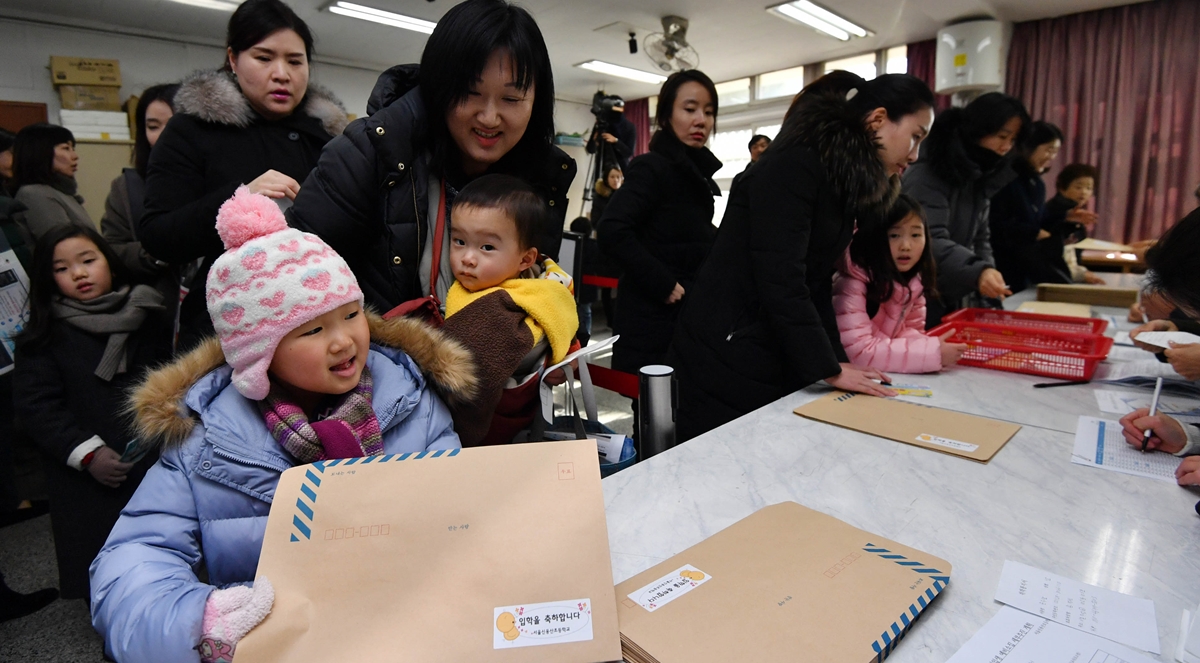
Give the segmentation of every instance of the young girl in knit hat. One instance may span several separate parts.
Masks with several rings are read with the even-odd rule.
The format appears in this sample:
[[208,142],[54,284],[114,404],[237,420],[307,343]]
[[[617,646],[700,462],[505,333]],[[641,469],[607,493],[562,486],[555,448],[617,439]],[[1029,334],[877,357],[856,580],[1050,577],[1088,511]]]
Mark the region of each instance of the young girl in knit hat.
[[151,376],[133,394],[132,405],[142,437],[163,441],[162,455],[122,515],[92,568],[93,625],[105,638],[107,653],[119,661],[229,661],[239,640],[270,612],[274,593],[267,578],[253,582],[272,499],[281,471],[319,460],[459,448],[449,412],[432,387],[449,397],[467,397],[473,392],[473,368],[465,350],[419,322],[401,319],[385,322],[363,310],[363,293],[344,260],[316,236],[288,228],[275,202],[242,188],[222,206],[216,225],[227,251],[213,263],[206,284],[207,305],[218,336]]
[[88,568],[156,456],[139,456],[133,428],[121,414],[126,389],[141,379],[150,366],[170,356],[162,297],[152,286],[130,285],[114,252],[93,227],[62,225],[48,230],[36,246],[31,271],[30,320],[17,339],[13,387],[16,414],[28,436],[43,450],[61,594],[62,598],[89,600]]

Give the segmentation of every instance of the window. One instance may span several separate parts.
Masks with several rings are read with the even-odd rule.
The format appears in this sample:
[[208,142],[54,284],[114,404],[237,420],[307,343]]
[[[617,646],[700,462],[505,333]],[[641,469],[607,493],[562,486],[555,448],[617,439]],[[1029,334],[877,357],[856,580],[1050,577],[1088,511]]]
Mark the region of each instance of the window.
[[873,79],[877,76],[876,59],[876,53],[873,52],[838,60],[828,61],[824,63],[824,73],[829,73],[836,70],[842,70],[849,71],[858,75],[867,80]]
[[648,110],[650,125],[653,127],[655,123],[659,97],[657,94],[652,96],[648,97]]
[[904,74],[908,72],[907,49],[907,45],[902,45],[887,49],[885,55],[886,68],[885,71],[888,74]]
[[717,158],[721,160],[723,164],[722,168],[713,175],[713,179],[728,179],[743,171],[750,160],[748,145],[750,138],[754,135],[754,131],[750,129],[719,132],[712,136],[709,148]]
[[732,106],[750,103],[750,78],[749,77],[721,83],[715,85],[718,95],[719,107],[722,109]]
[[756,128],[754,132],[757,135],[764,135],[774,140],[777,136],[781,128],[781,124],[774,124],[776,125],[761,126]]
[[792,96],[799,92],[804,87],[804,66],[766,73],[758,75],[757,99],[767,99]]

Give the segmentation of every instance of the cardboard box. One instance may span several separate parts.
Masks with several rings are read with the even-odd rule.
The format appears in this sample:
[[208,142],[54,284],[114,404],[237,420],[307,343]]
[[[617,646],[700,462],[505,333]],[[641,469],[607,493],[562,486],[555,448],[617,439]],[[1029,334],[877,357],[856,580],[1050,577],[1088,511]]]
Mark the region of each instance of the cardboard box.
[[119,60],[59,56],[50,56],[51,79],[54,85],[85,85],[121,87],[121,82]]
[[1044,301],[1086,304],[1096,306],[1123,307],[1127,308],[1138,300],[1138,288],[1124,288],[1082,284],[1044,284],[1038,284],[1037,301]]
[[257,573],[270,579],[277,593],[271,614],[237,645],[237,663],[353,661],[592,663],[620,660],[621,653],[607,529],[595,441],[582,440],[498,446],[323,462],[285,470],[275,490]]
[[726,663],[737,661],[760,663],[803,661],[850,663],[881,661],[948,584],[952,568],[946,561],[867,532],[832,517],[789,501],[764,508],[687,550],[616,586],[623,655],[633,663]]
[[1018,307],[1017,311],[1040,314],[1084,318],[1092,318],[1092,313],[1091,307],[1085,304],[1076,304],[1057,302],[1033,301],[1025,301]]
[[77,85],[63,85],[58,87],[62,109],[72,110],[117,111],[121,109],[119,87]]

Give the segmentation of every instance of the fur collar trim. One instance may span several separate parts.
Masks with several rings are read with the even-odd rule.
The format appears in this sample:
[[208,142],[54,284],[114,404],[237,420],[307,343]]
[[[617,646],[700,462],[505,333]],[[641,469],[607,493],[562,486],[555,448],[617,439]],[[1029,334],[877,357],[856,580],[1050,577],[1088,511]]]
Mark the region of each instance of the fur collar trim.
[[[131,392],[126,408],[133,417],[139,437],[168,445],[182,443],[191,432],[197,420],[183,402],[190,388],[204,376],[224,364],[225,359],[217,339],[213,336],[171,363],[150,373]],[[415,361],[439,395],[450,403],[465,402],[474,397],[477,381],[474,362],[468,350],[439,331],[422,322],[407,318],[384,319],[371,312],[367,312],[372,341],[380,345],[401,349]]]
[[834,95],[819,95],[812,98],[787,121],[781,133],[790,135],[780,142],[784,144],[793,142],[808,146],[816,152],[826,171],[835,196],[845,201],[849,211],[856,213],[864,211],[886,209],[899,193],[899,177],[889,175],[878,154],[882,147],[874,136],[854,114],[849,103],[844,98]]
[[[174,104],[177,112],[195,116],[204,121],[244,128],[250,125],[258,116],[230,73],[223,70],[196,71],[181,83],[174,99]],[[319,121],[326,132],[332,136],[340,135],[349,122],[344,105],[332,92],[322,86],[310,83],[304,98],[296,110]]]

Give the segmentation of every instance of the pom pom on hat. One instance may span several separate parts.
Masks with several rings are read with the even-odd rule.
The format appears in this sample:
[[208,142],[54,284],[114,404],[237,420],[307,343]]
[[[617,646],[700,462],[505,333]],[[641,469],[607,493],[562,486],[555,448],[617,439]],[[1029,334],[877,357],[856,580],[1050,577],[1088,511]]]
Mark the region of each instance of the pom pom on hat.
[[216,229],[227,250],[233,250],[253,239],[288,229],[287,223],[282,211],[276,203],[265,195],[252,193],[244,184],[238,188],[234,196],[221,205],[216,218]]

